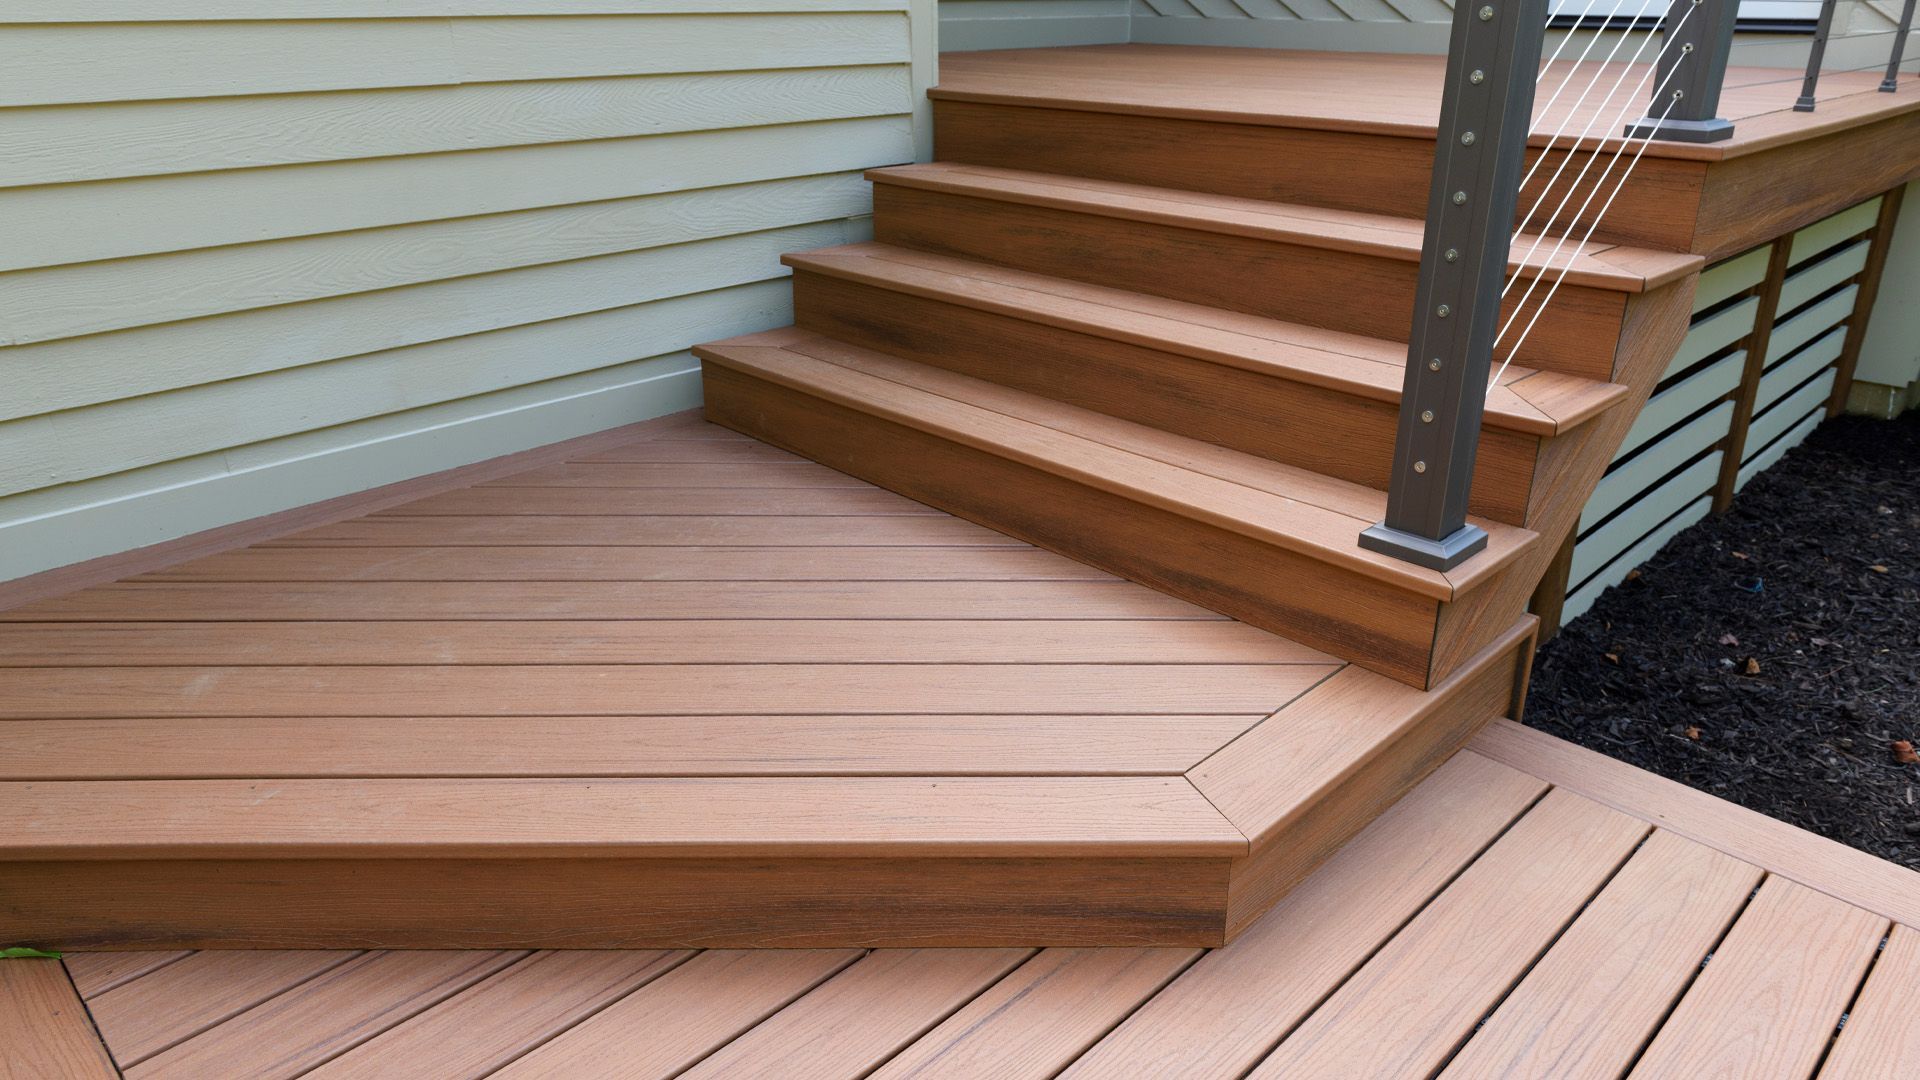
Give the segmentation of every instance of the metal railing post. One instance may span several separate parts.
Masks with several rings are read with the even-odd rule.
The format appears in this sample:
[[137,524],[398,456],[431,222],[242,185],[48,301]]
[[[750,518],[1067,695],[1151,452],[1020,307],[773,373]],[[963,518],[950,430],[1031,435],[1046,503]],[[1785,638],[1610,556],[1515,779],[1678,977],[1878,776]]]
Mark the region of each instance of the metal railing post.
[[1360,546],[1434,569],[1449,569],[1485,547],[1487,533],[1465,521],[1481,425],[1546,22],[1546,0],[1462,0],[1456,6],[1442,100],[1413,321],[1385,519],[1360,535]]
[[1824,59],[1825,49],[1831,33],[1831,25],[1837,6],[1837,0],[1824,0],[1814,39],[1811,45],[1809,58],[1801,92],[1793,107],[1794,111],[1809,112],[1814,111],[1816,106],[1816,90]]
[[1904,51],[1915,13],[1916,0],[1906,0],[1901,18],[1897,28],[1890,58],[1885,77],[1878,89],[1883,92],[1894,93],[1897,88],[1898,69],[1902,61]]
[[1665,17],[1663,44],[1652,83],[1654,89],[1647,116],[1626,126],[1625,137],[1703,143],[1727,139],[1735,132],[1733,123],[1716,115],[1734,36],[1739,0],[1672,0]]

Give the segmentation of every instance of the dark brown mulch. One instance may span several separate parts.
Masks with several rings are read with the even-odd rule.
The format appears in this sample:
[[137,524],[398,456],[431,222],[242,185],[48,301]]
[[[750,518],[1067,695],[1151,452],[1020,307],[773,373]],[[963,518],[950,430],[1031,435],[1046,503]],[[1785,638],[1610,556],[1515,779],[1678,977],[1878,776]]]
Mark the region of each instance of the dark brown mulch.
[[1625,584],[1610,591],[1539,651],[1525,723],[1867,852],[1920,870],[1920,764],[1902,763],[1898,740],[1920,744],[1920,412],[1889,422],[1844,416],[1828,423],[1740,492],[1731,511],[1685,530]]

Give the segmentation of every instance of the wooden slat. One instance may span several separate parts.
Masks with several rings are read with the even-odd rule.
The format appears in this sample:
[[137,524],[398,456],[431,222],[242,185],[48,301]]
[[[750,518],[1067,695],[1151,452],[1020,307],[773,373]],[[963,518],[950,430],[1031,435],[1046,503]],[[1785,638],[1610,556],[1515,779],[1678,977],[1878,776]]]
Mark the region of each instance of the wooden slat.
[[536,953],[304,1075],[319,1080],[362,1078],[435,1080],[485,1076],[608,1005],[687,960],[689,953],[649,951],[552,951]]
[[707,951],[601,1011],[492,1075],[503,1080],[526,1080],[533,1077],[576,1078],[584,1076],[646,1078],[675,1076],[752,1025],[804,994],[862,956],[858,950],[815,951]]
[[1552,791],[1295,1029],[1249,1077],[1427,1075],[1439,1067],[1647,835],[1644,823],[1575,795]]
[[852,582],[338,582],[288,583],[265,588],[246,582],[150,582],[105,586],[0,613],[0,621],[178,621],[325,620],[357,622],[375,614],[386,620],[474,619],[506,622],[547,619],[804,619],[837,618],[1212,619],[1221,617],[1194,605],[1123,582]]
[[83,999],[92,997],[193,954],[182,950],[159,951],[95,952],[68,953],[64,959],[67,969]]
[[1112,575],[1049,552],[1030,548],[970,550],[935,547],[864,548],[531,547],[451,548],[425,547],[348,550],[256,548],[227,553],[142,578],[151,581],[430,581],[845,580],[1111,580]]
[[1630,1076],[1647,1079],[1681,1076],[1807,1076],[1824,1053],[1887,928],[1886,919],[1777,876],[1766,882],[1647,1048]]
[[1190,949],[1045,949],[872,1074],[874,1079],[1006,1076],[1048,1077],[1080,1055],[1087,1047],[1189,965],[1201,953]]
[[888,713],[1262,713],[1273,712],[1336,670],[1336,665],[690,665],[619,666],[311,667],[13,669],[6,674],[0,719],[190,716],[575,715],[705,715]]
[[869,490],[871,485],[843,473],[804,460],[792,462],[708,463],[635,463],[569,462],[526,471],[480,485],[489,488],[576,488],[651,490],[662,489],[836,489]]
[[1545,734],[1509,721],[1494,721],[1471,744],[1474,751],[1753,864],[1899,922],[1920,926],[1920,874]]
[[564,663],[578,664],[855,663],[1196,664],[1337,663],[1330,655],[1278,636],[1228,620],[951,620],[811,619],[800,633],[780,620],[659,620],[515,621],[510,632],[481,621],[216,623],[212,622],[85,623],[0,623],[0,667],[62,667]]
[[675,463],[804,462],[806,459],[777,448],[727,432],[733,439],[689,438],[677,434],[635,441],[622,445],[579,454],[568,459],[575,462]]
[[1553,1076],[1558,1080],[1612,1080],[1628,1067],[1696,973],[1699,965],[1737,915],[1763,874],[1760,869],[1667,832],[1657,830],[1498,1008],[1441,1074],[1444,1079]]
[[495,515],[601,516],[605,515],[668,516],[929,515],[939,511],[883,489],[816,489],[799,491],[776,488],[666,488],[652,489],[472,487],[429,497],[378,513],[380,517]]
[[943,545],[973,548],[1030,547],[1023,542],[958,518],[908,515],[893,517],[806,515],[747,517],[724,515],[655,517],[534,515],[499,517],[362,517],[267,541],[260,547],[349,547],[534,545],[643,547],[647,546],[730,545],[819,547],[826,546],[877,547]]
[[742,1080],[753,1076],[769,1080],[828,1080],[865,1075],[1032,955],[1024,949],[982,949],[978,950],[885,950],[874,952],[701,1061],[684,1076],[689,1080]]
[[32,959],[28,960],[0,960],[0,1074],[21,1080],[111,1080],[118,1075],[96,1034],[72,981],[59,960]]
[[518,959],[523,954],[510,952],[443,951],[372,953],[356,958],[125,1071],[129,1080],[160,1078],[199,1080],[214,1076],[245,1076],[253,1080],[276,1080],[297,1076],[436,1004]]
[[1241,715],[1020,715],[632,717],[255,717],[44,721],[0,724],[0,780],[256,778],[853,775],[1176,775],[1184,772],[1263,719],[1260,713]]
[[103,1037],[121,1068],[128,1068],[359,955],[349,951],[269,951],[247,952],[212,951],[197,953],[151,974],[91,999],[89,1007]]
[[1819,1074],[1821,1080],[1900,1080],[1920,1075],[1920,1025],[1914,1024],[1912,1012],[1915,1001],[1920,1001],[1920,930],[1896,924],[1849,1014],[1844,1028]]
[[839,778],[685,779],[148,781],[0,784],[0,858],[251,857],[268,849],[293,857],[511,856],[517,853],[656,857],[892,855],[1177,855],[1230,857],[1246,853],[1246,841],[1181,777]]
[[1241,1075],[1288,1031],[1547,789],[1544,782],[1469,753],[1450,760],[1225,948],[1211,952],[1080,1059],[1064,1076],[1078,1080],[1100,1077],[1210,1078]]

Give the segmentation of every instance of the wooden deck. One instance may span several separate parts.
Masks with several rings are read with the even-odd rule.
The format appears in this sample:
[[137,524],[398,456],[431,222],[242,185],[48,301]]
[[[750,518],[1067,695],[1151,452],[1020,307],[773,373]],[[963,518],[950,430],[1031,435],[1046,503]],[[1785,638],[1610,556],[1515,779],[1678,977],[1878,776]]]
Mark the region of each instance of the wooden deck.
[[553,451],[549,463],[254,545],[0,612],[0,940],[68,945],[294,947],[1221,944],[1494,716],[1512,713],[1531,643],[1523,623],[1447,684],[1427,693],[900,497],[686,415],[609,447]]
[[58,961],[0,961],[0,1054],[16,1076],[184,1078],[350,1077],[987,1077],[1680,1077],[1909,1078],[1920,1073],[1920,1038],[1910,1012],[1920,993],[1920,876],[1503,720],[1485,732],[1227,948],[715,951],[164,952],[78,953]]

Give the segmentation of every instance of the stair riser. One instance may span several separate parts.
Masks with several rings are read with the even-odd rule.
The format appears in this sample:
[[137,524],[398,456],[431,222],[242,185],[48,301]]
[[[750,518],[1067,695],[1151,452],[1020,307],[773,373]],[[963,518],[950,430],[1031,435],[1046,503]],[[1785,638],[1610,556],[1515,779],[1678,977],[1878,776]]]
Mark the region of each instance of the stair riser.
[[[1404,341],[1413,320],[1418,263],[1384,256],[1333,250],[1259,238],[881,183],[875,186],[875,234],[880,242],[1005,265],[1029,271],[1373,337]],[[1526,338],[1525,365],[1600,380],[1608,378],[1625,299],[1622,294],[1563,283]],[[1535,288],[1517,325],[1523,328],[1539,312],[1552,281]],[[1530,283],[1524,282],[1510,291],[1502,319],[1511,319]],[[1520,333],[1515,330],[1496,358],[1503,359]]]
[[[1424,218],[1433,157],[1433,139],[1112,113],[936,100],[934,105],[936,150],[943,161],[1070,175],[1417,218]],[[1641,160],[1592,239],[1682,252],[1690,249],[1705,170],[1703,162],[1647,157]],[[1579,184],[1580,193],[1559,213],[1562,220],[1577,221],[1575,237],[1583,236],[1626,166],[1617,166],[1584,214],[1574,216],[1613,155],[1608,151]],[[1521,195],[1523,214],[1556,173],[1561,177],[1537,217],[1547,217],[1581,171],[1583,157],[1561,172],[1556,151]]]
[[1130,858],[988,859],[964,858],[780,859],[763,857],[582,859],[581,858],[405,859],[86,860],[0,864],[0,939],[70,949],[281,948],[494,948],[887,947],[1073,945],[1213,946],[1223,943],[1230,859]]
[[[799,269],[794,276],[796,320],[802,327],[862,346],[1382,490],[1388,487],[1398,405],[978,309],[900,293]],[[1506,523],[1523,525],[1545,439],[1487,428],[1478,451],[1471,512]]]
[[[1445,605],[1369,577],[912,428],[737,371],[709,358],[703,368],[707,419],[798,453],[934,506],[1260,627],[1283,634],[1421,689],[1449,673],[1429,668]],[[1495,631],[1478,619],[1457,619],[1451,624],[1481,638],[1469,655],[1520,617],[1518,609]]]

